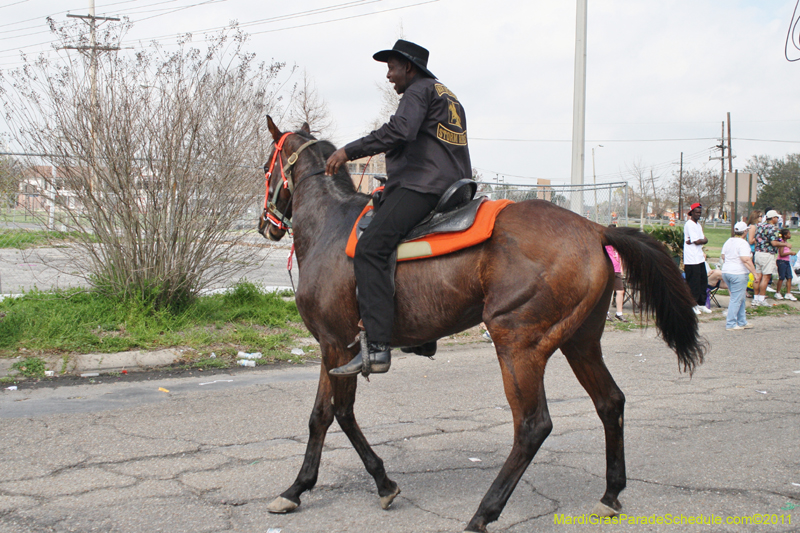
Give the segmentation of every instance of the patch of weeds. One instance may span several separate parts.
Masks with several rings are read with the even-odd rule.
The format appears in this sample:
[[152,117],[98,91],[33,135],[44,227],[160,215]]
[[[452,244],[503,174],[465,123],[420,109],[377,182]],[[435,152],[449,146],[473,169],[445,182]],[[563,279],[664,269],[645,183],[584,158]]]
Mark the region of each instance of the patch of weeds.
[[612,323],[608,322],[606,324],[607,327],[612,325],[612,329],[620,331],[632,331],[645,328],[646,327],[646,323],[641,323],[636,319],[632,319],[627,322],[622,322],[616,321]]
[[775,305],[753,307],[749,304],[746,310],[747,314],[755,316],[772,316],[784,314],[795,315],[800,314],[800,311],[792,306],[787,304],[779,304]]
[[[273,360],[277,361],[281,361],[288,362],[296,364],[303,363],[308,354],[300,355],[295,355],[290,352],[280,351],[278,352],[274,351],[264,355],[269,355]],[[262,359],[257,361],[256,365],[264,364],[268,364],[269,360]]]
[[12,364],[12,369],[17,370],[22,375],[26,377],[39,378],[44,376],[46,368],[45,362],[41,359],[37,357],[29,357]]
[[8,376],[3,376],[5,377],[0,377],[0,384],[9,384],[16,383],[16,379],[12,377]]
[[231,365],[224,359],[218,357],[216,358],[209,358],[203,358],[196,361],[191,364],[191,367],[200,369],[209,368],[227,368]]

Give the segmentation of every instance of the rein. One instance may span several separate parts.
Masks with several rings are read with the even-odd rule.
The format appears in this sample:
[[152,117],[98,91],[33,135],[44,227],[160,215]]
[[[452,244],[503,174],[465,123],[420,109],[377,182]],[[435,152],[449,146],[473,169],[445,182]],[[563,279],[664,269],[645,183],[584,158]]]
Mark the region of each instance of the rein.
[[[292,179],[293,167],[297,161],[300,153],[307,148],[317,143],[317,140],[308,140],[286,159],[288,165],[284,166],[283,159],[279,157],[285,141],[292,132],[286,132],[276,144],[276,148],[269,166],[265,166],[265,192],[264,211],[262,217],[280,229],[291,233],[291,217],[287,217],[276,205],[281,189],[289,189],[289,200],[286,206],[290,204],[292,196],[297,186],[307,178],[317,175],[322,174],[324,170],[307,175],[299,179],[295,185]],[[279,164],[283,186],[277,185],[270,201],[269,192],[270,179],[277,161]]]

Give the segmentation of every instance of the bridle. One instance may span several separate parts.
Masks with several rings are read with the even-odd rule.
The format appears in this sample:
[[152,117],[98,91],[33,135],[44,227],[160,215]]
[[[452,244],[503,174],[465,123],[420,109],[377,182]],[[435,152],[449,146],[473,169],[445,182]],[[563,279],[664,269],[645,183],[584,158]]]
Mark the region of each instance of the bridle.
[[[314,139],[307,141],[288,157],[286,166],[284,166],[283,160],[280,155],[286,140],[294,132],[285,132],[276,144],[272,159],[269,164],[264,166],[266,187],[264,206],[264,210],[261,216],[262,221],[270,223],[281,230],[291,232],[292,227],[291,218],[277,208],[277,201],[282,189],[287,189],[289,193],[288,207],[291,203],[291,198],[297,186],[302,181],[309,177],[323,173],[324,169],[302,177],[295,184],[292,178],[293,167],[297,161],[300,153],[307,148],[319,142]],[[271,201],[269,192],[270,180],[277,161],[279,164],[283,186],[277,183]],[[263,224],[263,235],[266,231],[267,225]]]

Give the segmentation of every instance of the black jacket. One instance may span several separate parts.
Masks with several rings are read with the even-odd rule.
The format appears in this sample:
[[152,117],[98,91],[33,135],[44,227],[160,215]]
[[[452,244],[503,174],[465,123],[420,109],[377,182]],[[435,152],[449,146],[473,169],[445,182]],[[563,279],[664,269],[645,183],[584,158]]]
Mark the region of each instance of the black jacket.
[[467,125],[464,110],[455,95],[435,79],[417,75],[405,90],[396,112],[387,123],[368,135],[346,145],[345,152],[350,160],[385,152],[388,178],[385,193],[401,187],[424,193],[442,194],[450,185],[460,179],[471,178],[471,165],[467,141]]

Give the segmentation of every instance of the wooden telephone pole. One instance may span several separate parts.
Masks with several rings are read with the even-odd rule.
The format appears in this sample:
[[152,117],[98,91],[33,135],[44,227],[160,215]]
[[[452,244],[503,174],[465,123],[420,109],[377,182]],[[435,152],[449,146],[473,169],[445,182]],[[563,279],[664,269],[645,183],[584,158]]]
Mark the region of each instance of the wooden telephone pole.
[[[729,172],[733,172],[732,165],[732,159],[736,157],[731,154],[731,139],[730,112],[727,113],[728,131],[728,141],[726,146],[725,137],[725,121],[722,122],[722,127],[721,131],[720,144],[715,146],[721,151],[720,157],[709,157],[709,160],[721,160],[721,176],[719,192],[719,207],[718,216],[722,218],[725,202],[725,160],[728,159],[729,168]],[[726,149],[728,153],[726,157]]]
[[98,46],[96,39],[96,31],[97,21],[119,21],[119,18],[105,17],[99,17],[95,16],[95,0],[89,0],[89,15],[77,15],[67,14],[67,17],[82,19],[89,22],[90,26],[90,46],[65,46],[64,49],[74,49],[83,52],[90,52],[90,82],[91,86],[90,90],[91,106],[90,112],[91,116],[90,126],[91,130],[91,150],[92,164],[89,169],[91,173],[89,187],[93,190],[95,186],[96,178],[95,174],[96,158],[96,135],[95,128],[97,108],[97,55],[98,51],[116,51],[120,49],[119,46]]

